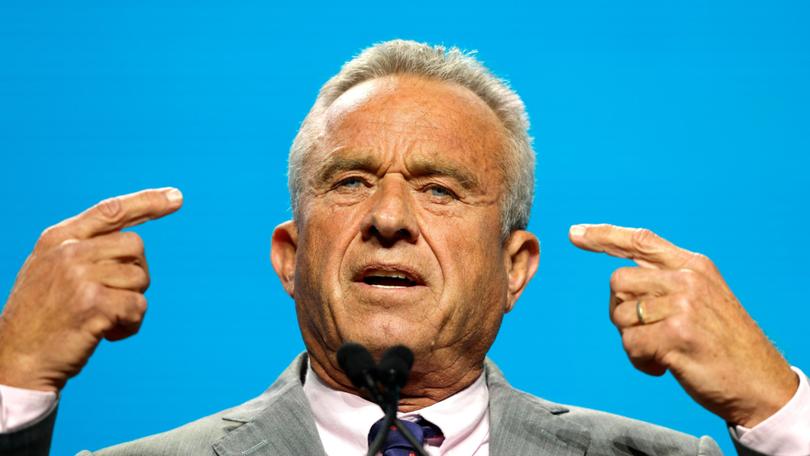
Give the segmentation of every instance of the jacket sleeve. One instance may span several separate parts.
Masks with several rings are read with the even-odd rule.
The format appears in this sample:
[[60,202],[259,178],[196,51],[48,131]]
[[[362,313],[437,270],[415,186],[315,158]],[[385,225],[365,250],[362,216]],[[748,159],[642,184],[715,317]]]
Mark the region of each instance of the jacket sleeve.
[[51,412],[38,421],[21,429],[8,433],[4,433],[0,434],[0,454],[7,456],[48,456],[56,417],[56,407]]
[[724,456],[721,450],[717,444],[712,438],[707,436],[704,436],[699,439],[697,456]]

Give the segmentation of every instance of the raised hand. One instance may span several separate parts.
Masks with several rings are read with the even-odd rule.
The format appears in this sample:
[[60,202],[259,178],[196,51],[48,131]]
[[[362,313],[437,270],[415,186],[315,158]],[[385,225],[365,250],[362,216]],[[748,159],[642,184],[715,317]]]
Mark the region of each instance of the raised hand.
[[668,369],[692,398],[709,410],[730,423],[753,427],[780,409],[794,394],[798,386],[798,379],[782,356],[747,313],[733,294],[712,261],[702,255],[677,247],[648,230],[626,228],[609,225],[574,225],[569,233],[570,239],[576,246],[586,250],[634,260],[640,267],[627,267],[616,269],[610,279],[610,318],[621,334],[624,349],[635,367],[650,375],[663,375]]
[[139,192],[105,200],[82,213],[45,230],[21,269],[0,317],[0,384],[44,391],[59,391],[67,381],[81,370],[102,338],[117,340],[133,335],[138,331],[146,309],[146,300],[143,294],[149,285],[149,277],[142,239],[137,234],[120,230],[175,212],[182,204],[182,195],[177,189],[167,188]]

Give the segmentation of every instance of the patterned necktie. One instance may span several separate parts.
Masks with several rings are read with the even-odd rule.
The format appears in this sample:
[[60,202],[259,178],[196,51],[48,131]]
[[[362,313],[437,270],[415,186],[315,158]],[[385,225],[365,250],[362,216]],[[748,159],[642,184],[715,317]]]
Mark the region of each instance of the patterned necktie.
[[[444,437],[441,431],[437,426],[421,417],[415,422],[404,420],[400,420],[404,427],[409,430],[416,440],[420,445],[426,444],[438,446],[443,442]],[[416,456],[415,448],[410,444],[394,425],[391,425],[390,431],[380,450],[383,456]],[[369,446],[381,430],[384,418],[373,424],[368,435]]]

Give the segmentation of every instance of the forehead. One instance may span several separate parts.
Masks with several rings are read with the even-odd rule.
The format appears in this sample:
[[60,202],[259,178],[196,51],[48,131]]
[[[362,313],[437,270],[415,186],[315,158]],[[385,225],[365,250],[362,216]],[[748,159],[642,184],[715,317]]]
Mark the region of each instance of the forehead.
[[421,158],[439,157],[463,162],[472,167],[488,171],[500,165],[506,137],[502,123],[486,103],[470,90],[457,84],[406,75],[394,75],[363,82],[353,87],[339,97],[325,112],[323,119],[322,152],[343,149],[363,150],[379,154],[398,154]]

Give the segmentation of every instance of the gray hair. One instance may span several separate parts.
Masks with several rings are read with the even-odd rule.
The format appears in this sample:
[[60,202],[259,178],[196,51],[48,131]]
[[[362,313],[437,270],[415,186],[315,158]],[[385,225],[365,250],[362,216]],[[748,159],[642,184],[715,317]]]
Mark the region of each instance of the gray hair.
[[535,156],[532,146],[532,139],[528,134],[529,122],[522,99],[509,87],[507,82],[495,76],[479,61],[474,57],[475,52],[465,52],[455,47],[449,48],[402,40],[392,40],[371,46],[343,65],[339,73],[332,77],[321,89],[314,105],[304,120],[294,140],[289,154],[288,183],[294,217],[299,218],[299,199],[303,189],[302,170],[306,156],[317,147],[318,139],[321,132],[317,121],[336,99],[355,85],[371,79],[397,74],[409,74],[460,85],[470,90],[487,103],[503,124],[507,134],[507,144],[503,162],[505,192],[501,204],[501,233],[504,239],[513,231],[527,228],[534,190],[534,166]]

